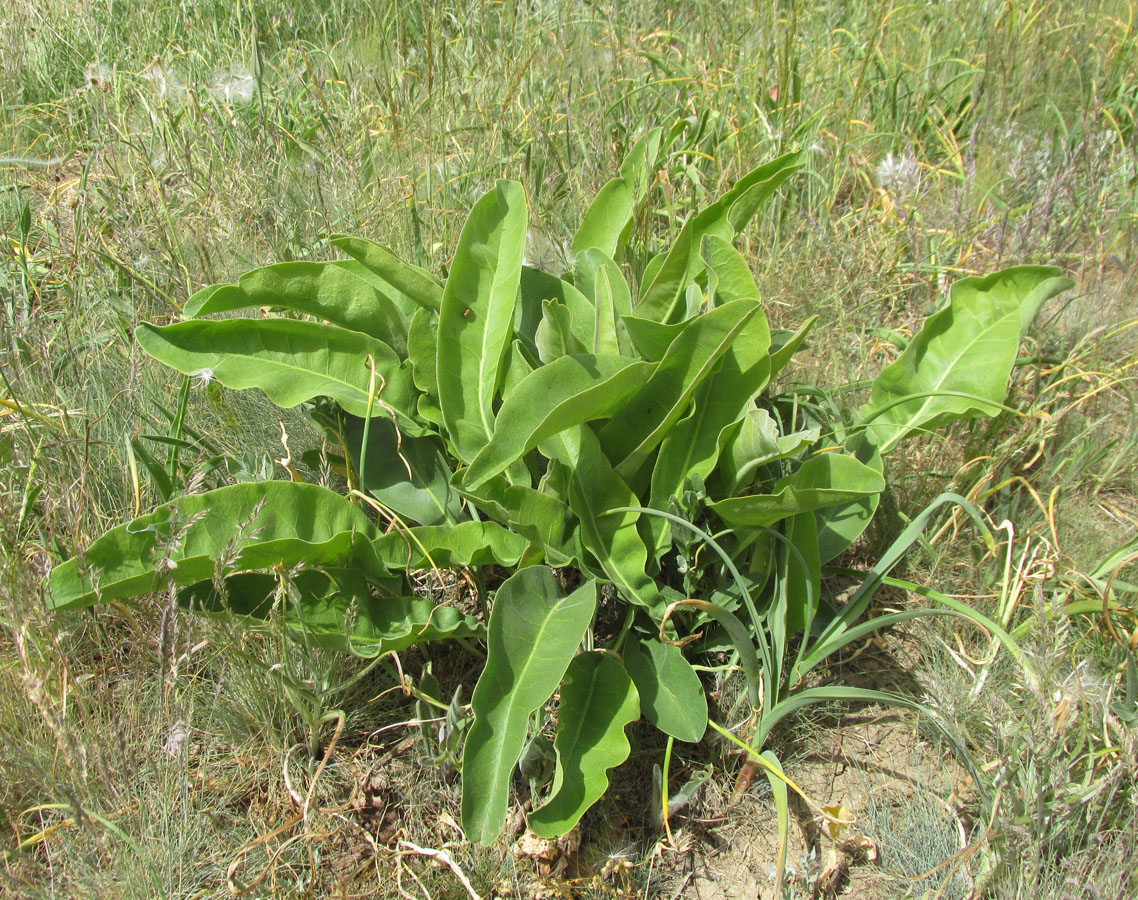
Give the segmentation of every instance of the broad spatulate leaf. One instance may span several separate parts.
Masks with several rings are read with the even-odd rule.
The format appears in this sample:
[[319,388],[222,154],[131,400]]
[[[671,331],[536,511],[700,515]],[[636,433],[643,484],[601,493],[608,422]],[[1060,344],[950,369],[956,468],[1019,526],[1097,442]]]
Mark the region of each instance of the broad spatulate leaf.
[[317,485],[274,481],[245,483],[180,498],[103,535],[73,559],[56,566],[51,573],[49,597],[54,608],[74,608],[142,595],[165,587],[169,583],[188,585],[213,578],[219,558],[231,559],[231,571],[295,566],[301,564],[342,566],[356,562],[377,574],[383,574],[370,543],[381,535],[365,514],[341,495]]
[[592,618],[596,603],[596,584],[590,581],[567,596],[551,570],[541,565],[522,569],[501,585],[496,594],[488,628],[488,653],[485,668],[477,683],[471,705],[474,716],[463,753],[462,823],[468,838],[487,845],[497,839],[504,827],[512,774],[525,745],[529,718],[556,690],[577,649]]
[[193,295],[184,307],[184,315],[189,318],[236,310],[276,307],[313,316],[350,330],[362,332],[384,342],[402,354],[406,349],[408,318],[391,299],[369,282],[342,266],[331,262],[288,262],[257,269],[240,277],[238,283],[213,286]]
[[618,659],[600,651],[578,655],[570,664],[560,691],[558,726],[554,747],[558,758],[550,798],[528,816],[529,827],[541,837],[562,836],[573,828],[587,809],[603,795],[609,784],[608,771],[626,760],[631,747],[623,730],[640,715],[637,690]]
[[460,458],[469,462],[490,439],[494,421],[494,400],[498,393],[504,359],[511,337],[524,252],[528,215],[523,188],[516,182],[500,181],[495,189],[483,196],[475,205],[461,233],[443,296],[439,320],[436,371],[442,416]]
[[[317,397],[330,397],[353,415],[365,417],[377,409],[394,409],[406,431],[420,433],[414,403],[418,393],[413,383],[410,366],[387,345],[362,333],[316,322],[273,318],[258,320],[191,321],[160,327],[144,323],[135,330],[136,340],[149,355],[180,372],[219,382],[233,389],[261,388],[276,405],[287,408]],[[371,364],[375,366],[376,377],[372,379]]]
[[858,411],[857,423],[865,428],[864,439],[886,455],[905,437],[967,417],[995,415],[1000,409],[1020,340],[1044,301],[1074,285],[1054,267],[1025,266],[1008,269],[984,278],[965,278],[952,285],[949,306],[930,317],[899,358],[876,377],[869,402]]

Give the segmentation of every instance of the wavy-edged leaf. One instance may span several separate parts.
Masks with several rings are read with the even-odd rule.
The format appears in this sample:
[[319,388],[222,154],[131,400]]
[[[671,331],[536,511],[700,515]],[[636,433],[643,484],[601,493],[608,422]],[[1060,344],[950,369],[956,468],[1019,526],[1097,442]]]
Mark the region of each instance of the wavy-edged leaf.
[[468,517],[462,509],[461,498],[450,488],[451,470],[437,438],[430,436],[414,437],[397,435],[394,425],[387,417],[372,417],[365,457],[363,451],[364,419],[349,415],[344,424],[344,438],[356,472],[363,472],[362,486],[378,500],[407,520],[424,525],[438,525],[457,522]]
[[[401,260],[387,247],[363,238],[346,235],[332,235],[329,239],[330,243],[347,253],[381,280],[385,287],[384,293],[392,297],[398,302],[405,298],[419,307],[438,312],[441,307],[444,287],[435,277],[425,270]],[[398,303],[401,307],[406,311],[405,303]]]
[[613,469],[593,432],[586,425],[553,439],[569,450],[564,456],[560,450],[549,452],[553,458],[559,458],[569,471],[569,507],[580,518],[582,545],[594,555],[607,576],[628,600],[644,607],[657,616],[662,614],[658,588],[652,578],[647,575],[648,553],[637,527],[638,513],[629,511],[614,514],[611,510],[638,505],[638,500],[628,486]]
[[484,631],[478,620],[454,608],[436,605],[428,598],[417,596],[375,596],[360,571],[353,569],[306,569],[290,580],[290,594],[287,604],[273,603],[279,582],[276,575],[256,572],[233,575],[223,581],[224,597],[212,580],[191,585],[179,592],[179,602],[196,610],[259,620],[267,618],[274,608],[278,609],[288,630],[298,641],[367,658],[400,651],[419,642],[478,636]]
[[566,597],[550,568],[535,566],[519,570],[498,588],[488,625],[486,665],[475,688],[471,705],[474,717],[464,748],[462,775],[462,822],[468,838],[484,844],[491,844],[500,834],[505,823],[512,772],[524,748],[530,715],[548,700],[562,679],[595,612],[596,584],[590,581]]
[[1020,266],[987,276],[961,279],[952,286],[949,305],[929,318],[899,358],[875,378],[869,402],[859,410],[856,424],[865,427],[865,439],[885,455],[911,433],[938,427],[961,418],[995,415],[1000,410],[1020,339],[1045,301],[1074,285],[1056,267]]
[[440,407],[449,435],[460,457],[468,463],[489,440],[494,420],[494,400],[499,387],[504,356],[510,342],[515,314],[528,217],[524,192],[520,184],[501,180],[495,189],[483,196],[475,205],[462,229],[444,292],[440,314],[436,366]]
[[884,491],[884,479],[878,471],[860,462],[853,456],[836,452],[819,454],[804,462],[797,471],[779,480],[770,493],[728,498],[709,505],[725,523],[738,527],[770,526],[784,518],[824,507],[856,502]]
[[385,567],[391,570],[407,570],[492,565],[514,566],[521,560],[526,547],[526,539],[495,522],[464,521],[453,525],[423,526],[393,530],[374,541],[374,551]]
[[535,338],[539,359],[547,365],[564,356],[583,354],[591,344],[591,340],[587,343],[580,340],[574,332],[572,316],[567,306],[559,300],[543,300],[542,305],[542,319],[537,328]]
[[742,255],[731,242],[715,234],[704,236],[701,247],[701,255],[707,267],[708,273],[708,295],[714,305],[721,305],[739,299],[747,298],[758,299],[760,294],[757,284]]
[[578,655],[569,665],[560,693],[557,732],[554,745],[558,757],[550,798],[527,817],[530,829],[540,837],[550,838],[565,834],[575,826],[585,811],[601,797],[608,787],[608,770],[624,762],[631,750],[624,728],[639,717],[640,711],[636,687],[619,661],[608,653],[597,651]]
[[[383,404],[400,415],[400,427],[411,433],[419,433],[415,415],[416,392],[410,368],[387,345],[364,334],[321,323],[283,319],[190,321],[159,327],[144,323],[135,330],[136,340],[147,354],[184,374],[205,374],[232,389],[261,388],[276,405],[287,408],[323,395],[337,401],[347,412],[361,417],[368,415],[371,371],[366,358],[374,359],[377,374],[376,391]],[[384,408],[377,402],[372,404],[373,410]]]
[[384,342],[401,354],[405,351],[408,322],[401,310],[387,297],[367,281],[336,263],[301,261],[282,263],[256,269],[241,276],[237,284],[225,284],[197,292],[188,300],[182,313],[189,319],[222,312],[263,307],[276,307],[316,317],[349,330],[361,332]]
[[707,704],[703,687],[698,676],[678,647],[652,640],[642,641],[632,639],[624,647],[624,666],[636,686],[643,715],[662,731],[682,741],[697,742],[702,739],[707,726]]
[[464,478],[464,485],[474,490],[487,479],[500,472],[548,437],[573,426],[597,419],[607,418],[622,410],[630,398],[640,390],[653,369],[652,364],[639,362],[623,357],[585,354],[561,357],[525,376],[499,409],[492,439],[471,463]]
[[369,543],[380,535],[366,515],[344,497],[317,485],[272,481],[245,483],[180,498],[103,535],[78,556],[53,568],[50,578],[50,602],[54,608],[74,608],[142,595],[165,587],[171,579],[175,585],[187,585],[213,578],[218,559],[231,559],[231,571],[303,564],[342,566],[354,560],[374,575],[384,573]]
[[631,228],[633,215],[636,207],[646,195],[654,162],[658,154],[663,133],[661,128],[655,128],[635,143],[620,167],[619,175],[604,185],[587,210],[571,243],[572,253],[579,254],[591,248],[598,248],[615,260],[620,259]]
[[[680,494],[687,479],[694,477],[705,479],[712,473],[718,460],[720,435],[741,417],[753,398],[766,386],[770,361],[768,350],[770,337],[766,317],[759,311],[749,319],[730,344],[718,366],[696,391],[691,412],[675,424],[663,438],[652,473],[649,508],[667,509],[669,498]],[[667,531],[665,521],[657,519],[652,522],[657,552],[662,550]]]
[[735,426],[721,433],[719,457],[714,477],[708,479],[708,490],[714,495],[733,496],[752,483],[759,468],[772,462],[794,455],[818,440],[821,432],[818,427],[780,436],[777,423],[766,409],[752,408],[746,411]]
[[465,487],[462,476],[470,470],[466,469],[457,473],[454,484],[455,489],[474,504],[478,509],[540,547],[547,561],[554,566],[566,566],[582,559],[578,522],[565,503],[547,491],[540,491],[521,484],[511,484],[501,474],[484,482],[475,490]]
[[695,391],[716,366],[751,319],[761,314],[760,304],[753,300],[739,300],[708,312],[690,321],[672,344],[641,391],[631,400],[622,414],[608,423],[598,435],[609,459],[618,460],[615,471],[625,479],[631,479],[668,431],[685,412]]
[[699,251],[705,235],[716,235],[726,240],[734,238],[758,208],[790,174],[805,163],[805,154],[800,152],[784,155],[748,173],[718,200],[686,222],[672,247],[650,281],[645,280],[645,286],[635,310],[638,316],[665,323],[674,321],[687,286],[706,268]]

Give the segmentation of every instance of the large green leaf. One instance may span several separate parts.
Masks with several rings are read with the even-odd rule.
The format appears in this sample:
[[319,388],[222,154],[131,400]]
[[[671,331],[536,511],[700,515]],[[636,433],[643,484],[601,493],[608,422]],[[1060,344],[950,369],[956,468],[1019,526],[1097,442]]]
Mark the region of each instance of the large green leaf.
[[425,270],[402,261],[386,247],[362,238],[343,235],[334,235],[329,238],[331,243],[347,253],[364,266],[384,285],[384,293],[397,301],[406,313],[404,298],[420,307],[437,312],[442,307],[443,287],[434,276]]
[[626,760],[631,747],[623,730],[640,715],[636,688],[619,661],[607,653],[597,651],[576,656],[569,666],[561,690],[555,746],[557,761],[550,799],[528,815],[529,828],[539,836],[549,838],[563,835],[573,828],[587,809],[601,797],[608,787],[608,770]]
[[494,400],[498,391],[504,357],[509,344],[515,315],[528,216],[524,192],[520,184],[501,180],[495,189],[483,196],[475,205],[460,234],[440,311],[436,368],[441,411],[455,449],[463,460],[469,462],[489,440],[494,420]]
[[571,247],[573,254],[579,254],[591,248],[598,248],[614,260],[620,260],[631,228],[633,215],[637,205],[646,195],[652,169],[660,148],[662,129],[655,128],[635,143],[620,167],[619,175],[604,186],[588,208],[572,241]]
[[185,305],[184,315],[189,318],[236,310],[263,307],[277,307],[317,317],[347,329],[364,333],[384,342],[401,355],[405,352],[408,321],[396,304],[366,280],[335,263],[302,261],[282,263],[257,269],[242,275],[237,283],[214,286],[194,294]]
[[168,583],[187,585],[213,578],[222,559],[228,572],[296,565],[343,565],[355,561],[374,574],[383,574],[370,544],[380,534],[364,513],[345,498],[325,488],[309,484],[273,481],[244,483],[178,499],[103,535],[76,557],[53,568],[50,579],[50,603],[56,608],[74,608],[141,595],[164,588]]
[[579,523],[564,502],[547,491],[541,491],[519,484],[512,484],[500,475],[485,481],[475,490],[466,487],[462,478],[468,469],[459,471],[455,480],[455,489],[476,505],[478,509],[539,546],[550,564],[557,566],[571,565],[582,558],[579,535]]
[[727,240],[715,234],[708,234],[703,239],[701,247],[701,255],[707,267],[708,273],[708,294],[714,305],[722,305],[731,301],[745,298],[758,299],[760,295],[759,290],[754,278],[741,253]]
[[401,437],[388,417],[374,417],[368,430],[366,455],[362,452],[365,420],[349,415],[344,424],[344,438],[356,472],[363,473],[362,486],[378,500],[404,518],[421,525],[438,525],[455,522],[468,518],[462,508],[461,499],[450,487],[451,471],[436,436]]
[[[581,522],[581,540],[585,548],[594,555],[607,576],[630,601],[645,607],[658,616],[662,614],[658,588],[652,578],[647,575],[648,553],[637,527],[638,513],[629,511],[614,514],[611,510],[639,505],[635,494],[613,469],[590,428],[582,425],[547,442],[544,446],[550,449],[550,456],[561,461],[569,471],[569,506]],[[555,442],[560,446],[556,449],[549,446]]]
[[573,426],[593,420],[607,418],[621,411],[631,397],[641,389],[653,369],[651,364],[614,356],[575,355],[563,356],[525,376],[499,410],[492,439],[472,461],[463,482],[469,489],[475,489],[486,480],[501,471],[548,437]]
[[465,745],[462,772],[462,822],[468,838],[487,845],[496,840],[504,827],[512,773],[525,745],[529,717],[554,693],[573,657],[596,610],[596,584],[590,581],[566,597],[551,569],[540,565],[519,570],[498,588],[489,622],[487,662],[474,691],[471,706],[474,717]]
[[375,596],[358,569],[306,569],[291,579],[289,597],[285,604],[273,604],[279,583],[277,575],[256,572],[233,575],[223,581],[224,597],[212,580],[198,583],[179,591],[179,602],[196,610],[263,620],[276,608],[291,634],[302,642],[369,658],[400,651],[419,642],[478,636],[483,630],[478,620],[452,607],[440,606],[423,596]]
[[[818,534],[818,552],[822,563],[829,562],[850,547],[866,529],[876,512],[880,501],[880,494],[873,494],[854,503],[822,508],[815,511]],[[884,473],[884,464],[880,453],[868,443],[862,442],[855,449],[859,460],[880,473]]]
[[622,323],[636,352],[645,360],[655,362],[662,360],[671,345],[688,324],[684,322],[666,324],[625,314],[622,318]]
[[407,360],[411,365],[411,378],[422,393],[419,399],[420,412],[424,404],[436,411],[436,415],[423,417],[436,424],[443,424],[443,415],[438,410],[438,376],[435,370],[435,361],[438,354],[438,316],[427,309],[420,309],[411,318],[411,324],[407,332]]
[[1005,270],[983,278],[964,278],[953,285],[948,306],[930,317],[899,358],[880,373],[874,382],[869,402],[859,410],[856,424],[865,427],[865,439],[885,455],[909,434],[938,427],[961,418],[995,415],[1000,409],[1020,341],[1043,302],[1073,285],[1054,267],[1023,266]]
[[[414,404],[417,394],[410,369],[389,346],[366,335],[331,325],[286,319],[194,321],[159,327],[144,323],[134,332],[141,347],[151,356],[185,374],[214,379],[233,389],[261,388],[277,406],[292,407],[316,397],[328,396],[350,413],[362,417],[371,411],[392,408],[400,417],[400,429],[419,434]],[[377,398],[369,405],[371,371],[367,360],[369,355],[375,362]]]
[[831,452],[818,455],[804,462],[798,470],[776,482],[771,493],[729,498],[709,505],[729,525],[746,527],[769,526],[787,517],[829,506],[852,503],[884,491],[884,480],[878,471],[843,453]]
[[611,460],[617,461],[616,472],[629,481],[667,433],[685,412],[697,388],[711,372],[752,318],[762,313],[756,300],[739,300],[708,312],[690,321],[670,347],[642,389],[629,403],[621,415],[610,421],[598,434],[605,452]]
[[678,647],[652,640],[641,641],[633,639],[624,647],[624,665],[637,688],[642,712],[649,721],[662,731],[680,740],[694,742],[701,740],[707,726],[707,703],[703,687],[698,676]]
[[543,363],[548,364],[564,356],[583,354],[592,343],[591,334],[588,341],[582,341],[574,331],[573,317],[568,307],[561,300],[542,300],[542,319],[537,328],[535,339],[539,358]]
[[576,276],[584,294],[591,299],[594,307],[594,330],[592,344],[592,353],[632,355],[632,344],[622,318],[630,314],[632,308],[631,291],[620,267],[600,249],[592,248],[579,254],[576,261]]
[[734,238],[758,208],[791,173],[805,163],[805,153],[791,153],[778,158],[748,173],[717,201],[687,221],[651,281],[647,282],[635,310],[638,316],[661,322],[673,322],[682,308],[682,298],[687,287],[706,267],[700,255],[701,244],[705,235],[716,235],[728,241]]
[[374,551],[385,567],[391,570],[409,570],[487,565],[514,566],[521,559],[526,547],[526,539],[494,522],[465,521],[454,525],[424,526],[393,530],[374,541]]
[[554,301],[565,307],[567,334],[584,348],[591,346],[594,327],[594,313],[592,299],[572,284],[547,272],[523,265],[520,282],[519,306],[515,320],[515,330],[531,351],[536,347],[536,333],[546,301]]
[[[765,387],[770,363],[768,351],[770,336],[765,316],[759,311],[749,319],[731,343],[718,366],[696,391],[691,412],[672,427],[663,439],[652,473],[649,508],[667,509],[669,498],[680,494],[687,479],[694,477],[705,479],[713,472],[718,459],[720,434],[742,416],[754,397]],[[665,520],[655,518],[652,523],[658,553],[667,530]]]
[[720,450],[715,475],[707,481],[709,492],[718,495],[734,495],[753,482],[760,467],[795,454],[819,439],[820,431],[817,427],[786,435],[780,435],[777,423],[766,409],[752,408],[746,411],[737,424],[720,434]]

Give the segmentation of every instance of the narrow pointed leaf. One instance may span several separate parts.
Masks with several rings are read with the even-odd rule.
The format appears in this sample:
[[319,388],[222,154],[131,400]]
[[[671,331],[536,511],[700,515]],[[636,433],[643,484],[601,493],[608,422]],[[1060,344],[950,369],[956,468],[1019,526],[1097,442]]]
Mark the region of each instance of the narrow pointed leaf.
[[631,291],[619,266],[601,250],[592,248],[578,255],[576,266],[577,283],[582,285],[583,291],[592,301],[595,311],[595,325],[593,339],[593,352],[628,355],[632,354],[632,345],[623,322],[623,316],[631,314],[632,305]]
[[598,651],[577,655],[569,666],[561,689],[555,745],[557,761],[550,799],[527,816],[529,827],[540,837],[551,838],[565,834],[573,828],[587,809],[601,797],[608,788],[608,771],[626,760],[631,749],[624,728],[640,716],[637,689],[619,661],[609,654]]
[[596,585],[591,581],[565,597],[551,569],[539,566],[521,569],[498,588],[488,626],[486,666],[476,685],[471,704],[474,717],[464,749],[462,776],[462,824],[469,839],[488,845],[499,837],[505,823],[512,774],[524,747],[530,715],[548,700],[561,681],[591,621],[596,606]]
[[495,398],[499,388],[503,361],[510,340],[515,313],[528,217],[523,189],[518,183],[502,181],[476,203],[462,230],[444,293],[440,315],[436,366],[441,412],[459,456],[468,463],[488,441],[493,428]]

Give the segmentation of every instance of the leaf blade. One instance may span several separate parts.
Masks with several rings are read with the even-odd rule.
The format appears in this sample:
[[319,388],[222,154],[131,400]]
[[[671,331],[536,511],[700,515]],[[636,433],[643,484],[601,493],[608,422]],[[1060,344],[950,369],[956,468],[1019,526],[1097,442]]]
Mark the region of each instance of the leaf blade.
[[604,793],[608,786],[608,770],[626,760],[631,749],[624,728],[639,717],[640,711],[636,687],[618,660],[607,653],[596,651],[576,656],[570,664],[561,688],[556,740],[557,766],[550,798],[528,816],[528,824],[537,836],[549,838],[565,834],[575,826],[582,816]]
[[512,771],[523,750],[529,716],[551,696],[569,665],[596,608],[596,586],[592,581],[564,597],[550,568],[532,567],[518,571],[499,588],[489,622],[487,663],[472,696],[473,721],[464,747],[462,781],[462,823],[469,839],[485,844],[493,843],[504,827]]

